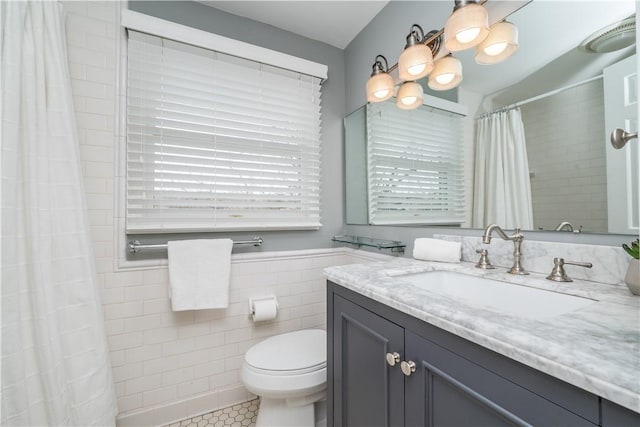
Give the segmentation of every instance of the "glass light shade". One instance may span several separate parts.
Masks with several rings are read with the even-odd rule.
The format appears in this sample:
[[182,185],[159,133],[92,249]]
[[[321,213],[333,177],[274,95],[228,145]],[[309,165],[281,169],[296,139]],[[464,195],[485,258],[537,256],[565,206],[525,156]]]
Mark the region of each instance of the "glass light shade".
[[430,48],[422,43],[418,43],[405,49],[400,56],[398,62],[398,66],[399,78],[404,81],[417,80],[429,74],[433,68],[433,56]]
[[446,56],[437,60],[435,63],[434,69],[429,76],[428,86],[434,90],[441,91],[454,88],[459,85],[463,78],[462,75],[462,66],[460,60],[452,56]]
[[366,83],[367,100],[370,102],[382,102],[392,97],[395,93],[394,86],[394,80],[388,73],[382,72],[381,73],[371,76]]
[[403,84],[399,89],[397,95],[396,106],[401,109],[408,110],[417,108],[422,105],[423,101],[423,90],[422,86],[418,83],[413,81],[408,81]]
[[489,34],[486,39],[475,48],[475,59],[478,64],[493,64],[501,62],[511,56],[518,48],[518,31],[516,26],[509,22],[503,21],[492,26]]
[[444,35],[444,44],[447,49],[452,52],[464,50],[475,46],[483,41],[489,33],[488,14],[485,8],[478,4],[472,3],[464,6],[454,11],[445,24]]

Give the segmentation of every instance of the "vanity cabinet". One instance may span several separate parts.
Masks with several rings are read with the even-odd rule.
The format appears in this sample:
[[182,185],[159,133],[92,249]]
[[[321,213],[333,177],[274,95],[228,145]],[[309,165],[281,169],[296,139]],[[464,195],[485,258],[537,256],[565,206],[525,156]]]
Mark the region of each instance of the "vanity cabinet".
[[333,411],[336,420],[341,420],[334,425],[355,426],[404,426],[404,379],[398,363],[395,369],[387,369],[386,353],[401,352],[404,346],[404,332],[403,328],[345,299],[336,296],[334,300],[335,315],[333,325],[333,333],[327,334],[333,337],[333,360],[327,364],[333,366],[334,374],[327,377],[335,379],[334,390],[340,391],[335,397]]
[[594,424],[549,401],[497,374],[410,331],[405,331],[405,357],[415,363],[415,370],[405,381],[406,426],[514,426],[537,425],[572,426],[593,426]]
[[[606,401],[594,395],[429,324],[328,281],[328,382],[327,387],[328,425],[333,426],[521,426],[529,425],[548,426],[640,425],[640,415]],[[392,356],[398,354],[397,362]],[[601,412],[601,407],[609,412]]]

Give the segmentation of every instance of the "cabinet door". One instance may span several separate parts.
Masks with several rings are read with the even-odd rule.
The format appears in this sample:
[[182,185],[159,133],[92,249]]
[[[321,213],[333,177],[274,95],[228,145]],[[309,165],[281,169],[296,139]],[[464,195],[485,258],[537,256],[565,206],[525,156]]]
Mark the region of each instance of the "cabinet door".
[[512,382],[409,331],[405,331],[406,345],[406,357],[416,363],[416,371],[405,380],[406,426],[475,426],[527,426],[531,425],[548,426],[594,426],[586,420]]
[[392,367],[386,363],[386,354],[396,352],[402,357],[404,344],[404,330],[399,326],[369,311],[334,294],[333,299],[333,367],[334,371],[333,382],[333,425],[349,427],[400,426],[404,425],[404,380],[399,363]]
[[602,427],[635,427],[640,426],[640,413],[635,412],[603,399],[602,402]]

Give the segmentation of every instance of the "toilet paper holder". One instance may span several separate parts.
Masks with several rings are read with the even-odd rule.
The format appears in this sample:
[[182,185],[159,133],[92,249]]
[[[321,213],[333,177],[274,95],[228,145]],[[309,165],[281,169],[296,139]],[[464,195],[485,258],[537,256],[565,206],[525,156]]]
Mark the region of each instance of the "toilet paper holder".
[[279,310],[279,304],[275,295],[271,295],[271,296],[260,297],[256,298],[249,298],[248,305],[249,303],[249,312],[248,317],[251,318],[255,315],[255,307],[254,303],[259,301],[263,301],[272,300],[275,302],[276,310]]

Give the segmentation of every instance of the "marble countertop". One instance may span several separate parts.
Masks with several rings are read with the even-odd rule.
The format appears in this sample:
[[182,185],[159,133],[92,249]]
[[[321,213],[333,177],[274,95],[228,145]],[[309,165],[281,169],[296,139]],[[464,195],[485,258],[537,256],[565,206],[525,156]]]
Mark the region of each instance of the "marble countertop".
[[[421,261],[403,258],[390,261],[329,267],[324,270],[325,277],[333,282],[485,347],[637,412],[640,412],[640,297],[634,296],[623,286],[576,280],[566,283],[553,282],[545,279],[545,275],[536,273],[526,276],[516,276],[506,273],[505,269],[485,270],[474,268],[472,263],[453,264]],[[581,309],[545,319],[531,319],[503,313],[465,303],[438,293],[419,288],[403,279],[403,275],[440,270],[451,271],[593,299],[597,302]]]

